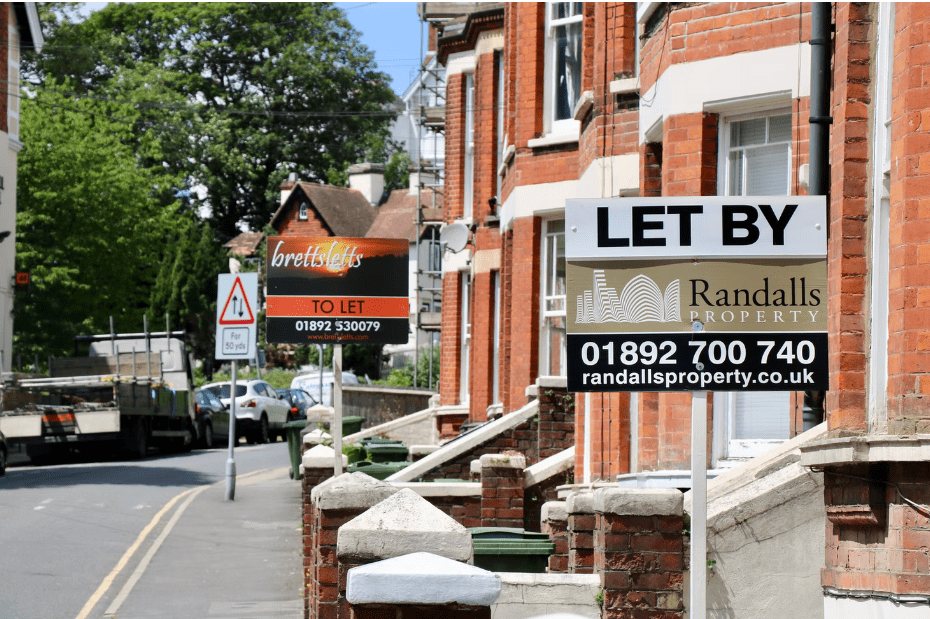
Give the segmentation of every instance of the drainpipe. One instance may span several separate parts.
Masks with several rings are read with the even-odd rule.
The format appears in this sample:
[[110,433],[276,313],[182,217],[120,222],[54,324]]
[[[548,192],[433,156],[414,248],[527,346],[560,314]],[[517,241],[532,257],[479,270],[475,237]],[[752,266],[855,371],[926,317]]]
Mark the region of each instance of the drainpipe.
[[[809,195],[828,195],[830,175],[829,150],[829,126],[834,121],[830,115],[831,48],[832,20],[832,3],[812,3],[811,41],[810,131],[810,154]],[[803,412],[803,427],[805,431],[822,422],[824,418],[823,392],[805,392]],[[829,213],[829,201],[826,207]]]
[[827,196],[830,176],[829,157],[829,126],[834,121],[830,115],[830,77],[832,14],[832,3],[814,3],[812,7],[811,46],[811,83],[810,106],[810,178],[808,194]]

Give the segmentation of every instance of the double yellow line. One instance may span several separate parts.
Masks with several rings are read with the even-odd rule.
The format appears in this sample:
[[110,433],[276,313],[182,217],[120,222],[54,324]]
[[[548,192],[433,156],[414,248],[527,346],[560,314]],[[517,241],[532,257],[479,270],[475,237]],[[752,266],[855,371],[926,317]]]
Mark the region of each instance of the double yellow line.
[[[116,579],[129,563],[166,514],[170,512],[180,501],[184,501],[175,512],[152,544],[135,569],[105,612],[103,617],[113,617],[128,597],[135,585],[144,573],[152,559],[171,532],[184,512],[197,496],[214,484],[208,484],[186,490],[171,498],[150,520],[82,607],[75,619],[87,619],[92,611],[99,603],[113,585]],[[239,480],[268,473],[270,469],[264,469],[238,476]]]

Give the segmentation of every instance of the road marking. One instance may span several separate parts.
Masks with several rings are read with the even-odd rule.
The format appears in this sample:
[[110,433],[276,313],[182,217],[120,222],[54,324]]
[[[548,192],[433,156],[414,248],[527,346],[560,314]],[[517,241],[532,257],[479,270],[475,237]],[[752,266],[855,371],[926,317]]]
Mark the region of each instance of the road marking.
[[145,572],[152,559],[173,529],[183,513],[196,497],[210,486],[205,485],[197,488],[189,494],[183,503],[179,506],[146,553],[114,600],[104,613],[104,617],[114,617],[131,592],[135,585]]
[[[75,619],[86,619],[108,591],[117,577],[126,567],[131,559],[164,516],[180,501],[190,495],[194,495],[179,509],[166,526],[167,532],[163,531],[125,585],[107,611],[105,616],[110,615],[111,610],[118,600],[122,603],[143,573],[151,559],[177,521],[181,514],[195,497],[212,485],[217,485],[225,482],[222,481],[185,490],[171,498],[152,518],[139,534],[130,547],[126,550],[112,570],[107,575],[79,612]],[[262,469],[238,476],[240,480],[267,473],[269,469]]]

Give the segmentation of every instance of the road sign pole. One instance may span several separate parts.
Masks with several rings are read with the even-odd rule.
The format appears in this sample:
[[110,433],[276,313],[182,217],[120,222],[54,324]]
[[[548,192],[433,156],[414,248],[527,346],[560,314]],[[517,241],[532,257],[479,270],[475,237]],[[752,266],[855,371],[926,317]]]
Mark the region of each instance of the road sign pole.
[[333,391],[334,399],[334,414],[331,429],[335,454],[334,469],[334,476],[339,476],[342,472],[342,437],[343,400],[342,377],[342,369],[343,361],[341,344],[335,344],[333,354],[333,363],[334,385]]
[[706,611],[706,563],[707,547],[706,530],[707,508],[707,470],[706,466],[707,450],[707,391],[694,391],[692,395],[691,428],[691,453],[692,503],[690,537],[690,591],[689,618],[694,619],[704,619]]
[[228,427],[228,457],[226,463],[226,493],[225,497],[227,501],[233,501],[235,497],[236,473],[236,467],[234,453],[234,449],[236,441],[236,395],[237,373],[237,360],[232,361],[230,396],[229,418]]

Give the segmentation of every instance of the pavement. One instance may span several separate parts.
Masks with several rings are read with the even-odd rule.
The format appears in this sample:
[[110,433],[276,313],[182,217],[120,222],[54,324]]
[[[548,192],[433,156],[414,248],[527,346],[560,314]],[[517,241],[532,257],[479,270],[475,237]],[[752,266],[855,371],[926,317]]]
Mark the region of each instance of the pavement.
[[[234,501],[225,501],[225,482],[201,486],[185,497],[167,514],[159,533],[131,575],[115,587],[116,591],[100,616],[122,619],[160,618],[191,619],[299,618],[303,616],[302,588],[301,483],[290,479],[287,466],[259,470],[238,476]],[[132,589],[123,597],[120,593],[130,584]],[[143,572],[132,582],[141,568]]]

